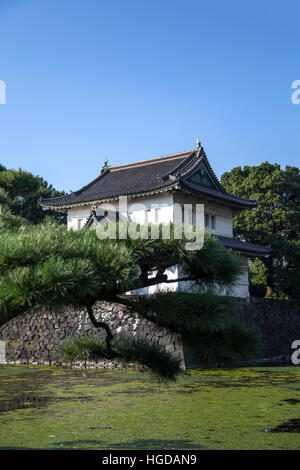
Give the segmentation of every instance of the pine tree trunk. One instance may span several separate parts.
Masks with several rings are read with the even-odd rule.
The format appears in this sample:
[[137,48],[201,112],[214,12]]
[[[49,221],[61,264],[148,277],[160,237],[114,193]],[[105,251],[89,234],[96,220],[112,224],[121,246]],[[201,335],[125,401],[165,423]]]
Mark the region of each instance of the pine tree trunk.
[[97,321],[94,315],[93,310],[91,305],[87,305],[86,307],[90,319],[95,328],[103,328],[106,332],[106,337],[105,339],[107,347],[109,354],[112,354],[111,343],[112,338],[113,340],[113,335],[109,327],[106,323],[101,321]]
[[274,289],[273,270],[273,260],[270,256],[269,258],[264,258],[262,262],[262,266],[264,270],[266,277],[267,286],[266,289],[266,293],[265,297],[268,298],[273,294]]

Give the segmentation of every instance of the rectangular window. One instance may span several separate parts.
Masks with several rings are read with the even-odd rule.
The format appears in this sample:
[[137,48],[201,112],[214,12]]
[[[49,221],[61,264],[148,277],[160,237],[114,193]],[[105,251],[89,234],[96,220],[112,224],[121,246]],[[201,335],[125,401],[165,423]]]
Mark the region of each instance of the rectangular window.
[[211,218],[211,225],[213,230],[216,229],[216,216],[213,215]]
[[193,204],[192,213],[192,224],[195,225],[196,223],[196,208]]
[[208,228],[209,226],[209,214],[205,213],[205,228]]
[[77,219],[77,228],[80,229],[82,228],[85,222],[85,219]]

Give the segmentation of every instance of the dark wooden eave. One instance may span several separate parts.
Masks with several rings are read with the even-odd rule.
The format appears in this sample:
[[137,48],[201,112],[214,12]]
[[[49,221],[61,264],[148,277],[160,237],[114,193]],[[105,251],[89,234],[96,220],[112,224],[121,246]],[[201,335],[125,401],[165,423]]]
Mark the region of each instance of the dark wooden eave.
[[218,191],[214,189],[202,186],[192,183],[180,181],[178,188],[184,191],[197,197],[203,197],[209,200],[226,204],[233,208],[240,209],[249,209],[257,207],[258,201],[254,200],[241,198],[230,194]]
[[268,256],[272,251],[271,246],[262,246],[249,243],[243,241],[235,238],[231,238],[218,235],[217,237],[220,243],[226,247],[244,254],[250,257],[255,257]]

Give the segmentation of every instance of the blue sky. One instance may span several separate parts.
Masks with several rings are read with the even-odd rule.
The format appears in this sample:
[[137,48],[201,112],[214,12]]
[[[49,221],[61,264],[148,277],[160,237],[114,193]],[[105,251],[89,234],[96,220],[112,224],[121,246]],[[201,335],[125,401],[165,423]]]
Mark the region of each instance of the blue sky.
[[0,104],[0,162],[10,168],[21,167],[41,176],[58,189],[76,190],[96,177],[105,159],[113,165],[187,150],[194,147],[199,136],[217,176],[239,165],[257,165],[266,160],[284,165],[300,165],[300,105],[291,104],[292,82],[300,78],[300,1],[275,1],[123,0],[0,0],[0,79],[6,83],[6,105]]

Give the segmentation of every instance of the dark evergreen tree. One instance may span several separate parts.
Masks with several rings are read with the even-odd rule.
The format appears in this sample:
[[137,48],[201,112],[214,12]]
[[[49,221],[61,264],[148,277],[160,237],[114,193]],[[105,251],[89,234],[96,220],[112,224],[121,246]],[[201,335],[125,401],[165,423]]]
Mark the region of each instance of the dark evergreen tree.
[[[199,361],[206,364],[225,363],[247,357],[254,353],[257,342],[255,336],[236,320],[234,313],[235,305],[232,297],[214,295],[213,286],[215,282],[225,288],[231,286],[239,274],[240,268],[235,254],[221,246],[215,238],[206,233],[204,247],[200,250],[190,251],[186,249],[186,240],[172,237],[167,240],[160,239],[99,239],[95,230],[67,231],[63,225],[49,221],[40,225],[28,225],[0,233],[0,322],[3,323],[34,308],[44,307],[57,308],[71,305],[85,308],[93,325],[104,330],[106,337],[104,344],[97,338],[78,338],[65,344],[63,350],[65,358],[71,360],[76,358],[117,357],[130,362],[136,361],[144,365],[156,375],[171,379],[175,378],[180,369],[179,361],[155,345],[128,339],[115,340],[107,323],[97,320],[92,307],[100,300],[122,303],[142,318],[146,318],[155,324],[182,335],[196,351]],[[163,292],[147,296],[127,296],[126,292],[163,283],[170,285],[180,279],[169,279],[166,270],[175,265],[181,265],[180,281],[194,283],[195,289],[193,293],[177,292]]]
[[263,291],[268,297],[272,295],[278,297],[300,299],[300,173],[297,167],[286,166],[285,170],[281,169],[280,165],[266,162],[256,166],[237,167],[230,171],[222,174],[221,183],[229,193],[246,198],[256,198],[260,201],[256,210],[245,210],[235,215],[233,223],[234,235],[243,238],[248,242],[260,245],[271,245],[273,251],[271,256],[260,260],[256,259],[250,266],[250,273],[253,293],[257,293],[259,285],[264,287]]
[[42,178],[24,170],[20,169],[19,170],[7,169],[2,165],[0,165],[0,189],[2,189],[6,192],[10,199],[10,209],[12,214],[23,217],[31,223],[40,223],[45,217],[47,215],[59,221],[66,222],[66,216],[50,211],[44,211],[39,202],[41,197],[47,198],[56,197],[64,194],[64,192],[57,191]]

